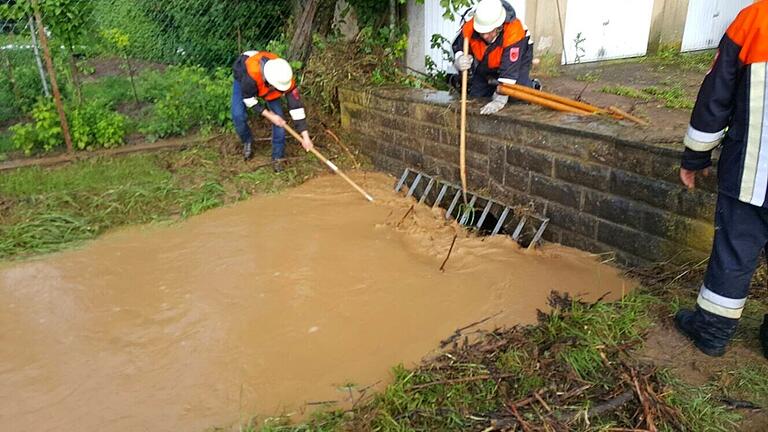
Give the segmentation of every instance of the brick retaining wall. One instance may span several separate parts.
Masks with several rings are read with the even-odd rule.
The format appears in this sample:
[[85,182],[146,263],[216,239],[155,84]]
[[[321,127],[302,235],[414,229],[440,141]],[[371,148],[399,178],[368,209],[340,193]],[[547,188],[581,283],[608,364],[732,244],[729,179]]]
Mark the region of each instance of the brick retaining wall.
[[[552,220],[545,239],[597,253],[616,251],[618,260],[626,264],[644,264],[671,259],[682,262],[706,257],[710,250],[715,196],[714,176],[704,181],[698,189],[690,192],[681,186],[678,177],[680,145],[668,137],[656,136],[653,129],[626,125],[605,119],[581,119],[519,104],[506,108],[500,115],[482,116],[476,114],[480,105],[471,105],[468,116],[467,161],[469,187],[476,192],[486,192],[494,198],[511,205],[528,205]],[[342,126],[353,135],[377,168],[398,176],[407,165],[452,182],[459,182],[458,153],[458,104],[444,92],[404,89],[379,89],[370,91],[340,90]]]

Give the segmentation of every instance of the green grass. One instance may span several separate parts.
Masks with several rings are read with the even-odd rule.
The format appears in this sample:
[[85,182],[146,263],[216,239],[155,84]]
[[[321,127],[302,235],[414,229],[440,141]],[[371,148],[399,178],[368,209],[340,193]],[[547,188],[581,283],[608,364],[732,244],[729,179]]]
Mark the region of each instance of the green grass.
[[652,99],[651,95],[647,94],[642,91],[635,88],[621,85],[615,86],[609,86],[603,87],[600,91],[604,93],[627,97],[648,101]]
[[688,71],[702,72],[703,73],[708,71],[714,60],[716,50],[709,50],[692,53],[683,53],[679,51],[679,47],[669,46],[667,47],[662,47],[656,54],[648,56],[646,60],[660,69],[673,68],[677,68]]
[[768,404],[768,364],[750,364],[734,370],[726,371],[721,372],[717,380],[722,388],[725,395],[737,399],[746,399],[761,406]]
[[0,188],[0,260],[10,259],[57,251],[95,237],[113,227],[189,217],[213,208],[245,198],[255,193],[272,193],[300,183],[323,167],[308,158],[293,164],[283,173],[275,174],[267,167],[245,174],[237,173],[250,168],[241,164],[239,156],[223,157],[214,149],[207,147],[197,147],[185,151],[148,155],[136,155],[113,159],[105,158],[86,160],[56,169],[26,168],[2,174]]
[[675,109],[684,109],[689,110],[693,108],[695,101],[685,93],[684,89],[676,85],[665,87],[652,86],[641,89],[620,85],[615,86],[609,86],[603,87],[600,91],[604,93],[612,94],[641,100],[646,102],[656,100],[663,102],[665,107]]
[[663,371],[659,374],[664,383],[672,390],[667,399],[671,405],[681,411],[684,425],[691,431],[714,432],[727,432],[736,430],[736,424],[743,418],[737,413],[729,410],[721,403],[716,400],[717,388],[713,383],[702,386],[691,386],[676,377],[668,371]]
[[86,82],[82,85],[83,98],[88,101],[96,101],[114,107],[123,102],[129,102],[134,100],[134,98],[129,78],[121,76],[107,76],[97,80]]
[[10,132],[4,131],[0,133],[0,161],[4,160],[3,154],[15,150],[10,136]]
[[546,77],[548,78],[560,76],[562,72],[561,58],[558,54],[546,53],[539,57],[540,63],[534,67],[533,74],[538,77]]
[[597,71],[590,71],[583,74],[578,75],[574,78],[578,81],[592,83],[598,82],[601,78],[601,72]]
[[673,86],[671,87],[666,87],[662,88],[658,87],[649,87],[642,89],[643,92],[655,97],[657,99],[664,102],[666,108],[683,109],[689,110],[693,108],[695,101],[686,95],[684,90],[678,86]]

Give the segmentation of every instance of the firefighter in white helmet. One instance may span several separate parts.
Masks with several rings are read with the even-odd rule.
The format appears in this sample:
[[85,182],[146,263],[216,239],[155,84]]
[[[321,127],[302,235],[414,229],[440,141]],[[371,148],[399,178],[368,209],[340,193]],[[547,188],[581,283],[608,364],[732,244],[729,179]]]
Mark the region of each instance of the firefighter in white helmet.
[[[540,89],[540,82],[529,77],[533,59],[533,45],[528,30],[517,17],[512,6],[506,0],[481,0],[476,7],[473,18],[464,24],[453,44],[455,59],[454,65],[459,72],[471,70],[472,78],[469,87],[469,97],[493,97],[492,101],[481,109],[481,114],[492,114],[501,110],[507,103],[509,97],[495,93],[496,88],[495,81],[503,83],[522,85]],[[469,38],[469,53],[463,53],[464,38]]]
[[[314,147],[308,132],[305,110],[294,79],[292,69],[289,63],[275,54],[264,51],[248,51],[239,56],[233,65],[234,79],[231,106],[233,122],[238,135],[242,141],[244,158],[248,160],[253,157],[252,134],[247,122],[247,108],[253,108],[272,123],[272,158],[275,171],[283,171],[281,161],[285,155],[285,128],[286,122],[283,118],[282,97],[286,96],[289,113],[297,130],[303,138],[302,145],[307,151]],[[258,102],[258,98],[265,100],[266,108]]]

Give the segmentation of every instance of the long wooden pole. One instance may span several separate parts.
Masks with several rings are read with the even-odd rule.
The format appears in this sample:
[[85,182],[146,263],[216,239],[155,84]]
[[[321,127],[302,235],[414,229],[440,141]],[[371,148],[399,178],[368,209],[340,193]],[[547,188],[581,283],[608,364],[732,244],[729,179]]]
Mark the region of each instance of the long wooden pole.
[[30,0],[34,10],[34,14],[41,46],[43,49],[46,65],[54,96],[54,100],[57,108],[64,138],[66,144],[67,152],[71,154],[73,150],[72,140],[70,134],[69,127],[63,105],[50,52],[39,9],[37,0]]
[[539,96],[534,95],[519,91],[519,90],[503,86],[499,86],[497,89],[498,92],[505,95],[511,96],[517,99],[533,103],[560,111],[572,113],[580,115],[593,115],[593,112],[578,108]]
[[[463,197],[465,204],[467,201],[467,183],[466,160],[466,120],[467,98],[468,76],[468,72],[466,69],[462,74],[461,105],[460,134],[460,174],[462,186]],[[464,36],[463,47],[463,55],[469,55],[469,39]]]
[[512,84],[500,83],[500,86],[547,99],[554,101],[580,109],[594,113],[604,113],[608,111],[596,106],[564,97],[551,93],[542,91],[529,87],[517,84]]
[[[313,148],[308,151],[313,153],[316,157],[324,163],[335,173],[341,177],[361,194],[369,201],[373,203],[374,198],[352,180],[344,173],[332,162],[325,157],[316,149]],[[285,125],[285,129],[296,139],[300,142],[303,142],[302,137],[292,128],[288,125]]]
[[515,84],[498,83],[497,92],[529,102],[534,103],[553,109],[566,112],[583,115],[595,114],[610,115],[618,119],[624,119],[632,121],[644,126],[649,125],[649,122],[628,113],[614,106],[612,106],[606,109],[550,93],[541,91],[528,87]]

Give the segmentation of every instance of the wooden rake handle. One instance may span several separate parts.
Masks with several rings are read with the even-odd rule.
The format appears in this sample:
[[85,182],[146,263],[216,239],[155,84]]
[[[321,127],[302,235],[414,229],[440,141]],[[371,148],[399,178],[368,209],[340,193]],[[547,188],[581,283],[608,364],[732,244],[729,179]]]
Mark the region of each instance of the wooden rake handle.
[[[468,71],[462,71],[461,94],[460,132],[460,159],[459,163],[463,197],[465,204],[467,201],[467,181],[466,158],[466,134],[467,112],[467,99],[468,77]],[[465,37],[463,43],[463,55],[469,55],[469,39]]]
[[[367,199],[368,201],[373,202],[374,198],[352,180],[332,162],[322,155],[319,151],[314,148],[308,150],[313,153],[316,157],[328,166],[333,172],[341,177]],[[296,139],[301,143],[303,143],[303,138],[292,128],[286,124],[285,129]]]

